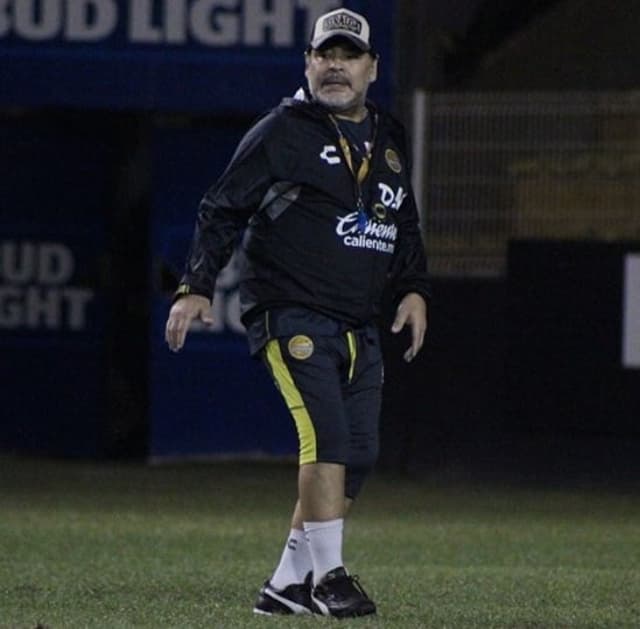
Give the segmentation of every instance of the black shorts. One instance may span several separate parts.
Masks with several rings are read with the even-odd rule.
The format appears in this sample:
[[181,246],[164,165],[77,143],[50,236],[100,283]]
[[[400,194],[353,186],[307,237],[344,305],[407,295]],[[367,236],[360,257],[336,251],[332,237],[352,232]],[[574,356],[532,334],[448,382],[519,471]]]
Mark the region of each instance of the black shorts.
[[378,333],[374,325],[358,329],[345,331],[337,335],[298,334],[270,339],[262,351],[265,361],[294,419],[299,437],[299,464],[320,462],[344,464],[349,471],[370,469],[377,458],[379,447],[378,437],[383,375],[383,363]]

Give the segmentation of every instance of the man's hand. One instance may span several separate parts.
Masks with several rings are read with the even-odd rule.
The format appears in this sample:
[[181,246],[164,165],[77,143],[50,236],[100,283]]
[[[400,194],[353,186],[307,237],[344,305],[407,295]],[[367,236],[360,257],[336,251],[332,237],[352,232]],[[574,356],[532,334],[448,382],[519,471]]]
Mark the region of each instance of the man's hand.
[[411,362],[419,352],[423,344],[425,335],[427,328],[427,306],[425,301],[422,296],[416,293],[408,293],[402,300],[398,307],[395,319],[391,328],[392,333],[398,333],[408,324],[411,328],[412,340],[411,347],[405,352],[403,357],[406,362]]
[[213,325],[213,319],[211,315],[211,306],[210,302],[206,297],[198,295],[186,295],[177,300],[171,307],[165,330],[165,339],[171,350],[178,353],[182,348],[191,322],[195,319],[200,319],[205,325]]

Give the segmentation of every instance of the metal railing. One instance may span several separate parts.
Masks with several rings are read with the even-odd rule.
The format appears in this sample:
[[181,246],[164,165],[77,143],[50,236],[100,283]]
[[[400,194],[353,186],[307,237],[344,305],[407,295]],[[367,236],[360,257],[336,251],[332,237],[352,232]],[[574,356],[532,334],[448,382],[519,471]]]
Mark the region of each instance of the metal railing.
[[505,273],[508,242],[513,239],[640,240],[640,92],[610,93],[483,93],[427,94],[419,91],[414,100],[414,188],[424,211],[422,219],[432,275],[455,277],[502,277]]

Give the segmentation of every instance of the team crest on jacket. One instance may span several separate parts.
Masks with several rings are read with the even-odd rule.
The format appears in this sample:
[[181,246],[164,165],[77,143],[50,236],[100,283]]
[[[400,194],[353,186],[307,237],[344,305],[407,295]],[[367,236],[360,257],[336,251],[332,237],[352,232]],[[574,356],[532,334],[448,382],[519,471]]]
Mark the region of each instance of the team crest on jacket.
[[394,173],[399,174],[402,170],[402,165],[399,157],[397,153],[393,149],[389,148],[385,150],[385,160],[388,166]]
[[297,360],[306,360],[313,354],[314,346],[312,339],[305,335],[296,335],[291,338],[288,343],[288,350],[290,355]]
[[380,221],[384,222],[387,217],[387,210],[385,206],[381,203],[375,203],[372,207],[373,213],[376,218]]

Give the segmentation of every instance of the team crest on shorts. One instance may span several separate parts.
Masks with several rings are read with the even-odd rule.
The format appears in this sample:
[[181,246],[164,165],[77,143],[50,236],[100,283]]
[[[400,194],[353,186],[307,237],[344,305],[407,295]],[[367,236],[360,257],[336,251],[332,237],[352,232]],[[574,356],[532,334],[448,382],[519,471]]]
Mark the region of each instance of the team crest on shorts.
[[300,360],[306,360],[313,354],[314,346],[312,339],[305,335],[296,335],[289,340],[288,347],[289,354],[294,358]]
[[402,170],[402,165],[399,157],[397,153],[393,149],[389,148],[385,152],[385,158],[386,162],[389,167],[394,173],[399,174]]

